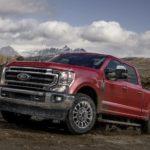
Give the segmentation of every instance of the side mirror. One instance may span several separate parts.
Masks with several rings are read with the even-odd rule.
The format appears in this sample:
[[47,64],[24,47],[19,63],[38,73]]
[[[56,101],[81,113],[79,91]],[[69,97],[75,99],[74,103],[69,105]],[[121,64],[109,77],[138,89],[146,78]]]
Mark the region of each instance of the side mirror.
[[110,69],[106,69],[105,72],[107,79],[112,80],[123,79],[127,79],[128,75],[128,73],[126,67],[122,65],[118,65],[115,70]]
[[105,70],[106,78],[109,80],[116,80],[116,74],[115,70],[111,69],[107,69]]
[[116,78],[119,79],[127,79],[128,77],[128,72],[125,66],[121,65],[118,65],[116,68],[115,72],[116,74]]

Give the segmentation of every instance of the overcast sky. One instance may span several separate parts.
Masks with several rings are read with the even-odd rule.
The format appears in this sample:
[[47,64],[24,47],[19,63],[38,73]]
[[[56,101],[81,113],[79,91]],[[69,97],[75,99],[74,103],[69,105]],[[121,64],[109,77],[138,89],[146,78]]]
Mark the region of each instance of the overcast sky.
[[21,52],[23,50],[29,51],[30,50],[41,49],[45,47],[57,47],[59,48],[67,45],[72,48],[84,48],[90,52],[105,53],[115,55],[120,57],[129,56],[150,57],[150,0],[0,0],[0,47],[9,45],[13,47],[17,50]]

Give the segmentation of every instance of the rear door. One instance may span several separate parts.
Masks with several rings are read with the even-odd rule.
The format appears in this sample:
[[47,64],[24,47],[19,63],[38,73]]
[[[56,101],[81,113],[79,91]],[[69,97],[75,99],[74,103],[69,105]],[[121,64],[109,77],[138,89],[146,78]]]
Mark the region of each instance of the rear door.
[[128,90],[127,94],[127,98],[125,102],[124,103],[127,107],[128,113],[134,116],[138,116],[137,117],[142,115],[142,106],[143,94],[141,85],[139,85],[138,78],[136,71],[133,67],[126,64],[125,65],[126,69],[127,67],[128,73],[128,79],[126,81],[127,88]]

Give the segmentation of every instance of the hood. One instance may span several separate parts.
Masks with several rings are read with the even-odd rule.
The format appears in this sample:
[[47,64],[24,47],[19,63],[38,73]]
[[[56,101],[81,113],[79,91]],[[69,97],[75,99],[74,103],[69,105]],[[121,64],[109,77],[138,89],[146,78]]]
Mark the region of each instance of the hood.
[[81,66],[70,65],[68,64],[63,64],[51,62],[35,62],[31,61],[33,62],[25,61],[15,61],[17,62],[13,62],[7,65],[9,68],[9,66],[13,66],[28,67],[32,67],[41,68],[54,69],[63,70],[67,70],[74,71],[82,69],[82,70],[89,71],[97,72],[97,70],[95,69],[90,68]]

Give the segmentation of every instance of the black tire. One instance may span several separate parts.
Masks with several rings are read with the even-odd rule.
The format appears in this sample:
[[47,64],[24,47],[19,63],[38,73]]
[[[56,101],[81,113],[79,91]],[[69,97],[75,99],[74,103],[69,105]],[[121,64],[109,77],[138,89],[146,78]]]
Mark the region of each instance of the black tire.
[[75,101],[71,109],[69,110],[66,122],[68,127],[69,131],[74,134],[81,134],[86,133],[92,129],[95,123],[96,119],[96,107],[92,99],[87,95],[79,93],[80,94],[77,94]]
[[150,134],[150,117],[149,120],[145,121],[141,124],[141,129],[142,133],[146,134]]
[[4,120],[5,120],[10,123],[19,124],[25,123],[30,120],[31,116],[20,114],[6,111],[2,111],[1,113]]

